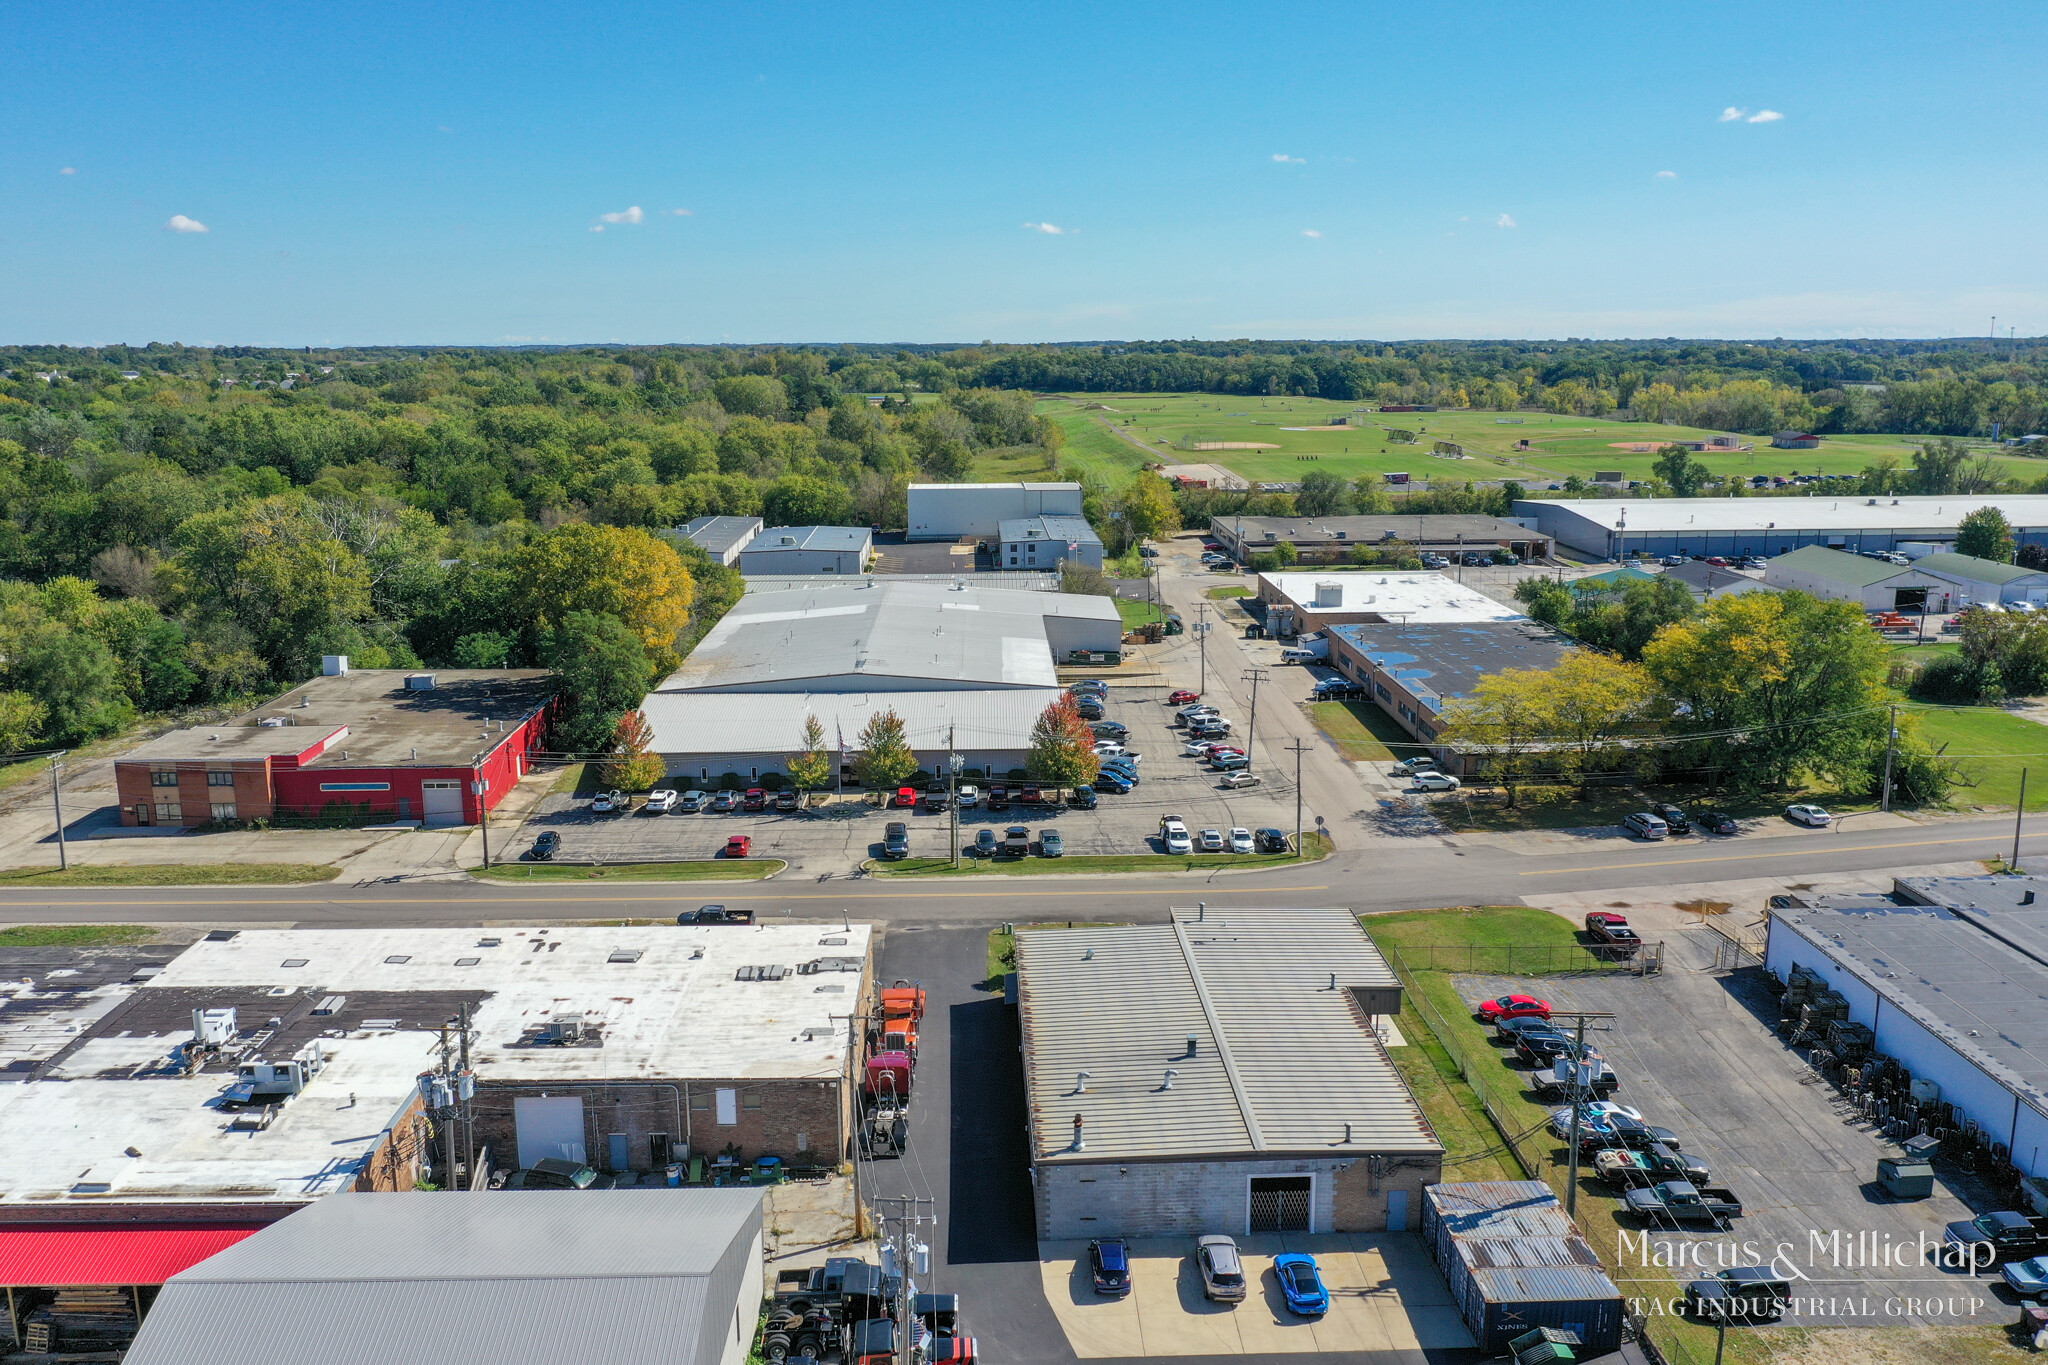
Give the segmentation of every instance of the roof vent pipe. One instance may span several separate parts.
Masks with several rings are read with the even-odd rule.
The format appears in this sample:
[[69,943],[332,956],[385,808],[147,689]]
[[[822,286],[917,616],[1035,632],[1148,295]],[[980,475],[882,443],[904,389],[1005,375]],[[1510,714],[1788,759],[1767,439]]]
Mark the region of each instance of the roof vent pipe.
[[1163,1091],[1172,1090],[1174,1078],[1178,1075],[1178,1071],[1172,1068],[1167,1068],[1164,1073],[1164,1077],[1161,1089]]
[[1330,980],[1329,989],[1333,991],[1337,989],[1337,973],[1331,972],[1329,980]]
[[1196,1033],[1191,1032],[1186,1035],[1186,1056],[1192,1057],[1198,1054],[1198,1037]]
[[1344,1126],[1345,1131],[1344,1140],[1345,1144],[1350,1144],[1353,1140],[1353,1125],[1348,1121]]
[[1085,1143],[1083,1135],[1083,1119],[1081,1115],[1076,1114],[1073,1121],[1073,1138],[1070,1150],[1077,1151],[1085,1150]]
[[1081,1070],[1077,1074],[1075,1094],[1086,1093],[1086,1081],[1092,1077],[1092,1072]]
[[1206,914],[1206,902],[1198,902],[1198,921],[1205,920]]
[[2031,904],[2035,902],[2035,892],[2031,889],[2024,892],[2021,901],[2022,904]]

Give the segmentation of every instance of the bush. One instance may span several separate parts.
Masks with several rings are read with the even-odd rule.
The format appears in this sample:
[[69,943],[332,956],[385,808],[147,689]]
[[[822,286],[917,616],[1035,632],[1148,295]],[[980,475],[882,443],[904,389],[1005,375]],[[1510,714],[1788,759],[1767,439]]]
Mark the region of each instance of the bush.
[[1974,705],[1983,699],[1986,679],[1981,665],[1961,655],[1943,655],[1921,666],[1912,681],[1912,694],[1923,700],[1950,705]]
[[761,774],[757,783],[763,790],[770,792],[778,792],[782,790],[789,784],[789,780],[785,774],[778,772],[771,771]]

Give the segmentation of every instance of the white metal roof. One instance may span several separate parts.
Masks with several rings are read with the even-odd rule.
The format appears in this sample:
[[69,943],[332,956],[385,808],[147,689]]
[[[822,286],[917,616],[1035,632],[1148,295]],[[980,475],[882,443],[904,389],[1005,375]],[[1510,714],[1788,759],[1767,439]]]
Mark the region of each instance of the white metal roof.
[[745,1189],[511,1192],[449,1198],[423,1194],[356,1194],[314,1203],[170,1279],[126,1358],[138,1365],[264,1365],[284,1359],[327,1365],[378,1365],[391,1359],[524,1362],[623,1361],[715,1365],[739,1307],[750,1331],[754,1307],[737,1303],[747,1279],[733,1272],[735,1255],[744,1264],[761,1229],[761,1191]]
[[[1390,621],[1420,624],[1526,620],[1526,616],[1515,608],[1457,583],[1451,574],[1436,572],[1385,572],[1369,570],[1332,572],[1285,572],[1260,574],[1262,580],[1271,582],[1286,599],[1308,610],[1322,612],[1375,612]],[[1336,584],[1342,592],[1342,606],[1314,607],[1319,586]]]
[[739,552],[743,557],[779,551],[853,551],[869,546],[873,533],[868,527],[801,526],[797,527],[772,527],[762,530]]
[[[1170,924],[1025,931],[1016,936],[1027,1089],[1038,1162],[1065,1162],[1314,1153],[1441,1152],[1441,1146],[1349,990],[1392,987],[1397,981],[1350,912],[1342,909],[1176,910]],[[1070,1147],[1076,1114],[1084,1120],[1082,1151]]]
[[2048,527],[2048,495],[1849,497],[1774,497],[1560,500],[1517,501],[1515,515],[1534,517],[1546,510],[1571,514],[1602,528],[1637,533],[1764,532],[1771,529],[1808,529],[1846,531],[1954,531],[1966,514],[1984,507],[1998,507],[2017,528]]
[[1083,516],[1040,515],[999,520],[998,539],[1004,543],[1038,540],[1100,545],[1100,538]]
[[850,751],[858,747],[856,738],[873,714],[891,708],[904,723],[907,742],[917,750],[944,750],[950,740],[962,752],[1027,749],[1032,727],[1046,706],[1063,694],[1056,687],[889,692],[650,693],[641,708],[653,731],[652,751],[665,755],[792,754],[802,751],[805,718],[817,716],[828,747],[836,748],[842,735]]

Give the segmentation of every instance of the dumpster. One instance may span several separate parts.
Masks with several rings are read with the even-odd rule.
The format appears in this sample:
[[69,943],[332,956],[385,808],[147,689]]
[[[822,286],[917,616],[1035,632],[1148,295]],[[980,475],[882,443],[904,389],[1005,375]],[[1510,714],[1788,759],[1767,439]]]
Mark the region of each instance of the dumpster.
[[1878,1164],[1878,1181],[1893,1198],[1914,1199],[1931,1197],[1933,1190],[1933,1172],[1930,1163],[1909,1157],[1897,1158],[1881,1158]]

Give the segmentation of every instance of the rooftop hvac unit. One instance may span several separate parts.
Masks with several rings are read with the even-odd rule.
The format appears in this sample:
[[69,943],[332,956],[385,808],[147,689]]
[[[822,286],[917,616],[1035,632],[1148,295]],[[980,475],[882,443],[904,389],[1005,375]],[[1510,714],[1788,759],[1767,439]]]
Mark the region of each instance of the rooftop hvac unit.
[[216,1048],[232,1043],[237,1033],[236,1010],[231,1007],[194,1009],[193,1014],[193,1028],[196,1043],[201,1047]]
[[1342,607],[1344,590],[1341,583],[1330,581],[1315,583],[1313,606],[1319,609],[1335,609]]
[[426,673],[407,674],[404,683],[404,689],[410,691],[430,691],[435,689],[436,679],[434,674]]
[[322,655],[322,672],[324,676],[346,676],[349,671],[349,655]]
[[579,1014],[560,1014],[552,1016],[540,1035],[542,1042],[560,1045],[579,1043],[582,1039],[585,1025],[584,1016]]

